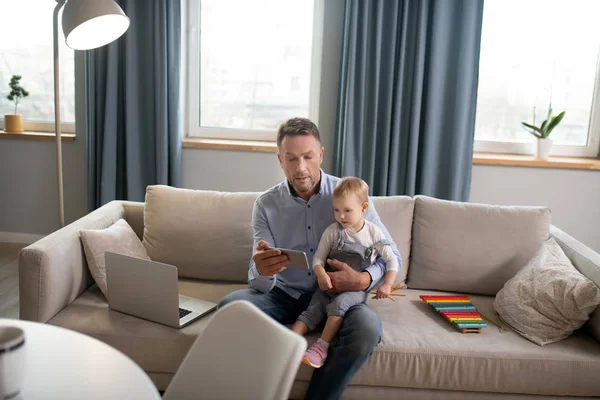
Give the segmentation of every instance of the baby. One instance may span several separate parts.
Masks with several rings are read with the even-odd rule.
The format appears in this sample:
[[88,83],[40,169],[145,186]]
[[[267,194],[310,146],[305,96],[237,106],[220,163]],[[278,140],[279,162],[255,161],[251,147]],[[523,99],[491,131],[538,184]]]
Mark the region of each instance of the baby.
[[325,361],[330,343],[340,329],[345,313],[349,308],[366,300],[367,293],[363,291],[354,291],[339,293],[328,292],[333,287],[326,268],[326,258],[334,259],[347,263],[350,267],[359,272],[373,264],[377,255],[381,255],[387,267],[384,281],[377,290],[376,299],[388,298],[400,265],[390,246],[392,243],[386,240],[384,233],[374,224],[364,219],[368,209],[368,185],[357,177],[345,177],[339,181],[334,190],[332,200],[336,222],[327,227],[322,236],[313,260],[313,270],[317,278],[319,289],[314,294],[308,307],[298,318],[291,330],[302,335],[315,329],[327,314],[327,320],[321,336],[306,352],[302,362],[319,369]]

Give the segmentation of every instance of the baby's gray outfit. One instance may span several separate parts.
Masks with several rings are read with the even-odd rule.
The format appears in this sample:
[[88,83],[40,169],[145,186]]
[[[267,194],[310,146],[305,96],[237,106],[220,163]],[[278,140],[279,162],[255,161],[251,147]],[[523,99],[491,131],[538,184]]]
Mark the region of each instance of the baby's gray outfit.
[[[325,292],[317,288],[308,307],[297,319],[305,323],[310,331],[314,330],[325,316],[338,316],[343,317],[349,308],[355,305],[365,302],[367,294],[365,291],[353,291],[338,293]],[[347,264],[356,271],[361,272],[372,264],[372,255],[378,245],[390,245],[391,242],[384,240],[379,241],[368,247],[349,241],[345,232],[342,226],[338,224],[338,237],[337,241],[330,251],[328,258],[338,260]],[[323,265],[327,272],[332,272],[335,270],[327,265]]]

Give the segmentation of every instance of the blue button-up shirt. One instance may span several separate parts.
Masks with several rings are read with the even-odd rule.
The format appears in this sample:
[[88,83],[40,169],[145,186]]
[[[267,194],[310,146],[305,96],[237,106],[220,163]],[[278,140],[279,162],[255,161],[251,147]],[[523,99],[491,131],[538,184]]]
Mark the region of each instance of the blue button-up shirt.
[[[321,169],[321,178],[319,190],[307,201],[297,196],[290,188],[287,180],[261,194],[254,203],[252,222],[254,234],[254,250],[260,240],[264,240],[272,247],[276,247],[302,251],[306,253],[310,266],[322,234],[329,225],[335,221],[332,203],[332,194],[339,178],[326,174]],[[306,292],[313,293],[316,287],[313,272],[289,268],[274,276],[263,276],[259,274],[251,258],[248,277],[250,287],[267,294],[276,285],[294,298],[299,298],[301,294]],[[372,283],[367,290],[371,290],[378,285],[379,281],[385,274],[386,270],[384,261],[379,256],[375,263],[365,270],[371,275]],[[390,234],[382,223],[370,198],[369,207],[366,219],[377,225],[383,232],[388,240],[392,241]],[[394,243],[392,247],[401,268],[402,264],[400,253]]]

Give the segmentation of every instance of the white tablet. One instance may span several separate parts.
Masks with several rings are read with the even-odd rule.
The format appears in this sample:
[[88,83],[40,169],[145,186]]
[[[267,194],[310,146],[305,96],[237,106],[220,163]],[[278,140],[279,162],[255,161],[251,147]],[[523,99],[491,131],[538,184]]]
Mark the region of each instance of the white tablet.
[[308,270],[310,269],[307,258],[306,253],[301,251],[280,248],[276,248],[281,251],[281,253],[288,256],[290,263],[287,267],[297,269],[304,270]]

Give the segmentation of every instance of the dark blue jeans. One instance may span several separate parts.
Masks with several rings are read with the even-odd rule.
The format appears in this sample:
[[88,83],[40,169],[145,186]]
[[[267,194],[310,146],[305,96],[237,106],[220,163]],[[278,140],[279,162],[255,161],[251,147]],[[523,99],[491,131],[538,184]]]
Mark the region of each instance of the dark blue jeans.
[[[382,324],[376,313],[363,303],[352,307],[347,311],[335,342],[330,347],[328,357],[322,368],[315,369],[306,396],[309,400],[324,399],[330,400],[340,399],[351,379],[364,363],[380,340],[382,332]],[[290,296],[282,290],[276,287],[267,294],[263,294],[252,289],[244,289],[229,294],[220,300],[219,307],[236,300],[246,300],[252,303],[276,320],[283,324],[291,324],[295,322],[300,313],[304,311],[310,302],[311,295],[305,293],[297,300]]]

